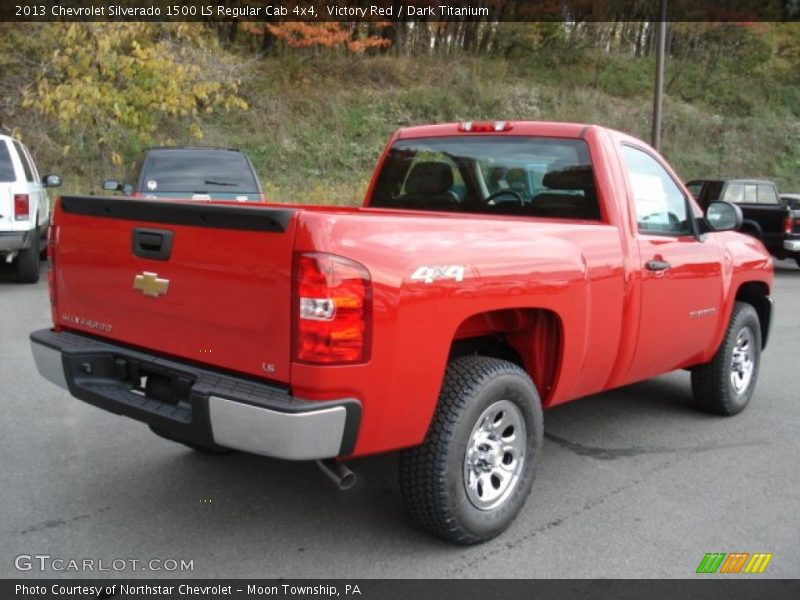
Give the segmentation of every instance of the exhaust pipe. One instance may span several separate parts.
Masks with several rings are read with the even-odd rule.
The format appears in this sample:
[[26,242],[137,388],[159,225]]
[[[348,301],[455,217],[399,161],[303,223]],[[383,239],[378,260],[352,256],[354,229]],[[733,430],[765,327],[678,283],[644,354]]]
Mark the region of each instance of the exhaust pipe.
[[317,460],[316,463],[323,473],[335,483],[340,490],[346,490],[351,488],[356,482],[356,476],[348,467],[338,460],[331,458],[332,459]]

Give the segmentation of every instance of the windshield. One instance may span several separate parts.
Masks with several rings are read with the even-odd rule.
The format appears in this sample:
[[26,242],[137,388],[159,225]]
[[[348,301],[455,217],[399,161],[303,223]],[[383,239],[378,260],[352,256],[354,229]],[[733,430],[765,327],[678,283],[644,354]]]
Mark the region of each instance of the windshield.
[[151,150],[148,154],[140,181],[141,191],[145,193],[189,193],[196,194],[219,193],[259,193],[260,190],[251,166],[245,155],[238,151],[203,149],[170,149],[168,150]]
[[557,218],[600,219],[600,214],[591,163],[586,142],[576,139],[500,136],[465,136],[400,140],[392,146],[379,174],[370,205],[377,207],[503,214]]

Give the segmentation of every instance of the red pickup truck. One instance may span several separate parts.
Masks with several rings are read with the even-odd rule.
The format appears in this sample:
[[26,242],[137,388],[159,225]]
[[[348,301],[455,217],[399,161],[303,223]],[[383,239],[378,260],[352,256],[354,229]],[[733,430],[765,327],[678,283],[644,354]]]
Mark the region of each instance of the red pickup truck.
[[86,403],[148,423],[157,434],[208,452],[231,449],[297,460],[349,458],[401,449],[399,476],[404,504],[416,524],[448,540],[467,545],[487,540],[506,528],[529,496],[543,438],[542,409],[678,369],[690,369],[693,393],[700,409],[723,415],[739,413],[752,397],[771,319],[772,262],[760,241],[735,232],[742,214],[732,203],[711,202],[703,214],[674,172],[654,150],[635,138],[596,125],[494,121],[402,128],[388,141],[361,208],[281,205],[248,206],[94,197],[61,197],[56,204],[49,244],[53,328],[31,334],[33,353],[40,373]]

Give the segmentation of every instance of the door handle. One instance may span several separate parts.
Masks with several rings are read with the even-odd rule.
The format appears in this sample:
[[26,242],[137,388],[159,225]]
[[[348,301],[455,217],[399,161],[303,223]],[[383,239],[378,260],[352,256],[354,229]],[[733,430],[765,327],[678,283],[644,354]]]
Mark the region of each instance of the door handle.
[[134,228],[132,232],[132,251],[134,255],[144,258],[163,261],[168,260],[170,256],[173,238],[173,232],[165,230],[150,229],[142,228]]
[[668,270],[671,266],[669,262],[662,260],[652,259],[645,264],[646,268],[650,271],[661,272]]

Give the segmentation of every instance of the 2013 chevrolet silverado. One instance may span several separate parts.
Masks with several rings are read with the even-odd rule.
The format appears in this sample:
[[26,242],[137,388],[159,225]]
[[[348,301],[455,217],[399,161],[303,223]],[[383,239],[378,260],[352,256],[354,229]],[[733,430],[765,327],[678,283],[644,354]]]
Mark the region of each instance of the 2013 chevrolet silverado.
[[734,231],[742,219],[738,206],[711,201],[703,214],[670,166],[648,144],[601,126],[535,122],[492,122],[435,125],[402,129],[391,138],[379,162],[361,208],[283,205],[241,206],[66,196],[57,201],[49,243],[53,328],[32,333],[33,354],[40,373],[86,403],[145,422],[159,435],[207,451],[234,449],[292,460],[347,458],[401,449],[399,476],[404,504],[415,523],[448,540],[468,545],[490,539],[509,525],[530,494],[543,437],[542,409],[681,368],[689,369],[698,407],[724,416],[739,413],[752,397],[771,318],[772,263],[760,241]]

